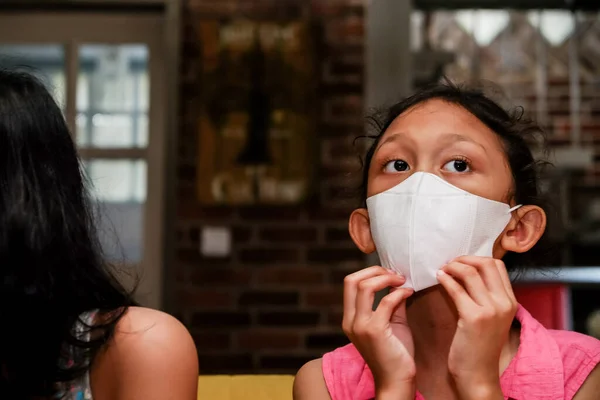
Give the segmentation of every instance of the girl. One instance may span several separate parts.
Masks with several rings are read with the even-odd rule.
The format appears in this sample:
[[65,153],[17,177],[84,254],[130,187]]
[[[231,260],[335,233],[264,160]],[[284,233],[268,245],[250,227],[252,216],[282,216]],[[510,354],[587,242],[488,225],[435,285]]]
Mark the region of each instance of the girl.
[[[352,343],[308,363],[297,373],[293,394],[296,400],[437,399],[471,399],[475,400],[598,399],[600,391],[600,341],[577,333],[546,330],[516,301],[503,259],[535,254],[533,248],[542,236],[546,227],[546,215],[539,202],[537,167],[527,143],[540,129],[506,112],[479,91],[461,89],[448,84],[429,87],[392,107],[367,154],[364,175],[364,207],[355,210],[350,217],[349,228],[353,241],[365,253],[377,252],[385,268],[374,266],[347,276],[344,282],[344,307],[343,328]],[[376,291],[392,288],[374,311],[372,307]]]
[[75,147],[60,109],[42,84],[32,76],[23,73],[0,71],[0,318],[3,324],[0,333],[0,398],[14,400],[45,400],[57,398],[68,400],[137,400],[196,399],[198,370],[195,346],[186,329],[176,319],[157,311],[136,307],[129,292],[121,286],[103,259],[98,242],[88,195]]

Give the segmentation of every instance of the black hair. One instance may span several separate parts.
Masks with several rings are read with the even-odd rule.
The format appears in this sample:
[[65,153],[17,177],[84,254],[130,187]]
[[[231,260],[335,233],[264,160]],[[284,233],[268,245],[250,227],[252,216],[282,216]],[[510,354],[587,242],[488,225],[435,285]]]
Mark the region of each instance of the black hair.
[[[133,302],[131,294],[116,278],[116,273],[104,260],[98,239],[87,182],[67,125],[60,109],[42,82],[27,72],[0,70],[0,280],[0,319],[3,325],[0,335],[0,398],[23,400],[53,398],[62,384],[67,384],[86,373],[98,352],[112,337],[115,326]],[[87,341],[73,331],[81,313],[98,309],[98,322],[85,327],[91,338]]]
[[[421,88],[412,95],[393,105],[386,110],[375,113],[369,117],[369,121],[376,130],[375,134],[361,137],[374,139],[367,151],[363,162],[362,181],[360,189],[361,206],[366,208],[368,173],[371,161],[380,140],[384,133],[397,117],[409,109],[432,99],[439,99],[461,107],[471,113],[497,134],[503,145],[512,174],[514,185],[508,197],[517,204],[536,205],[547,211],[549,207],[548,199],[543,194],[540,188],[540,173],[549,163],[543,160],[534,158],[532,150],[537,145],[543,155],[546,151],[546,142],[544,133],[540,126],[524,116],[524,111],[522,107],[506,110],[484,93],[484,87],[462,87],[453,83],[446,79],[443,83],[433,83]],[[504,260],[508,269],[514,270],[521,267],[545,264],[548,258],[550,247],[546,242],[546,233],[532,250],[522,254],[510,253],[506,255]]]

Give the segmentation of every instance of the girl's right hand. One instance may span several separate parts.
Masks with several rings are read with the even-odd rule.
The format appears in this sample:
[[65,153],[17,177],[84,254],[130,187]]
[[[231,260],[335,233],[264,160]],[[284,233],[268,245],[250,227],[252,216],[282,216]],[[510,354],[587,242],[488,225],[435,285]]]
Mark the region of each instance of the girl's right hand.
[[[377,398],[414,399],[416,367],[414,360],[414,346],[411,333],[406,318],[406,299],[413,294],[413,289],[398,288],[405,283],[405,278],[378,266],[373,266],[349,275],[344,279],[344,301],[343,330],[365,360],[374,376]],[[375,293],[389,287],[394,289],[381,300],[375,312],[373,310]]]

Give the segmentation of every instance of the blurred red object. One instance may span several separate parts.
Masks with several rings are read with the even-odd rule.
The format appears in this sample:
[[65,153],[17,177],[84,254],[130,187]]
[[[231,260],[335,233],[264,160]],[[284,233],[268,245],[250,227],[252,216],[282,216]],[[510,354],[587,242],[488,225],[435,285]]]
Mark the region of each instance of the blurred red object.
[[542,325],[548,329],[557,329],[562,330],[571,329],[570,316],[570,302],[569,289],[567,286],[559,284],[533,284],[531,285],[514,285],[513,289],[518,302],[530,312],[532,316],[538,320]]

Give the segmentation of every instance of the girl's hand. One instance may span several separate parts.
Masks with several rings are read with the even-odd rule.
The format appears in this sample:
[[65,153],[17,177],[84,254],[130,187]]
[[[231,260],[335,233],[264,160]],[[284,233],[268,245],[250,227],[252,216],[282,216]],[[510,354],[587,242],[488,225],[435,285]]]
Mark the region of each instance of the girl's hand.
[[[344,281],[344,303],[343,330],[364,358],[374,376],[377,399],[389,398],[396,399],[414,399],[415,393],[414,379],[416,374],[416,368],[414,360],[414,346],[411,333],[406,320],[405,300],[413,293],[412,289],[397,288],[405,283],[405,278],[378,266],[373,266],[347,276]],[[396,288],[383,298],[374,312],[373,308],[375,293],[388,287]]]
[[508,338],[511,325],[517,311],[517,304],[506,269],[503,262],[492,258],[467,256],[457,258],[442,268],[437,278],[454,302],[458,312],[458,326],[449,352],[448,367],[454,379],[460,394],[466,399],[503,399],[499,379],[499,362],[502,349]]

